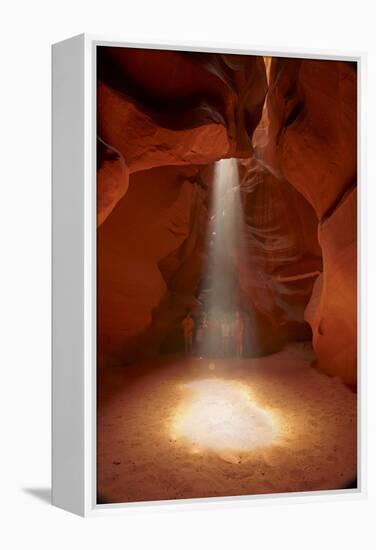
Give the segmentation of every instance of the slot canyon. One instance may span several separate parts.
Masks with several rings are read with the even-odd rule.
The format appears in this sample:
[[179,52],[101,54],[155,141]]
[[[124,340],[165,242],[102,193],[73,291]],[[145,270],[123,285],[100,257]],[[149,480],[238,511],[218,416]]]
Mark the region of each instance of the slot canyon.
[[97,47],[97,293],[97,488],[99,504],[343,489],[357,488],[357,66],[343,61],[125,48]]

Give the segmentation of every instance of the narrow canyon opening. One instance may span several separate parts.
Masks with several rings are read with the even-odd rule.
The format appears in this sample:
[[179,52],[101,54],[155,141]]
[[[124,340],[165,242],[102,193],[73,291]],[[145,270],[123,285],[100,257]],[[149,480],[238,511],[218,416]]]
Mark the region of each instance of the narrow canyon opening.
[[356,487],[356,387],[357,383],[356,284],[356,146],[357,81],[356,66],[350,62],[105,47],[98,47],[97,127],[98,131],[97,166],[97,359],[98,363],[97,468],[98,503],[105,503],[323,490]]

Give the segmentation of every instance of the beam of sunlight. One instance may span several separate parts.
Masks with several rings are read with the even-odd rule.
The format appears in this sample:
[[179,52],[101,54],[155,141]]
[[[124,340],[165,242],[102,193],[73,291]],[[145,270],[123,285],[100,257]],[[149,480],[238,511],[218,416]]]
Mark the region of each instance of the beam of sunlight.
[[238,463],[243,455],[253,450],[267,446],[272,443],[277,434],[277,425],[275,417],[269,412],[260,408],[252,399],[247,386],[239,382],[215,378],[194,381],[184,385],[183,389],[187,392],[187,396],[177,411],[171,427],[171,434],[174,439],[181,440],[191,445],[192,451],[207,450],[215,451],[223,458]]
[[[239,301],[238,292],[239,288],[236,265],[236,256],[242,248],[244,242],[245,226],[241,197],[237,159],[231,158],[216,162],[212,191],[210,213],[210,223],[208,243],[208,264],[202,290],[203,301],[203,309],[205,316],[205,321],[219,324],[225,322],[231,324],[239,307]],[[202,355],[216,355],[221,352],[215,334],[215,328],[205,331],[202,343]]]

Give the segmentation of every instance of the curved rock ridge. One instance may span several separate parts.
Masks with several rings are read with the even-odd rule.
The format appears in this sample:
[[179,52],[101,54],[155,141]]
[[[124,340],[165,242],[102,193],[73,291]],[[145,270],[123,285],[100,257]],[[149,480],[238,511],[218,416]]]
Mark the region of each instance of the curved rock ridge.
[[356,349],[356,207],[357,141],[357,79],[356,64],[350,62],[306,60],[276,58],[271,61],[269,88],[266,104],[267,130],[268,138],[255,143],[256,153],[262,163],[270,168],[277,177],[284,179],[303,195],[314,209],[319,220],[318,232],[323,258],[323,274],[316,280],[311,300],[304,316],[313,329],[313,343],[319,367],[329,374],[340,377],[351,385],[355,385],[357,376]]
[[127,192],[129,185],[129,170],[122,155],[114,148],[105,144],[102,140],[98,140],[97,145],[97,222],[98,226],[102,224],[110,214],[117,203]]
[[[149,169],[154,167],[166,165],[178,165],[205,164],[227,154],[230,149],[230,143],[225,124],[219,113],[204,102],[190,110],[189,126],[184,127],[182,121],[181,128],[170,128],[165,126],[162,120],[157,120],[153,113],[144,109],[135,101],[123,95],[107,85],[99,82],[97,94],[100,115],[98,123],[98,131],[103,140],[112,144],[124,157],[132,172]],[[181,118],[176,115],[173,120]]]
[[310,335],[304,320],[304,310],[311,296],[314,281],[322,270],[321,250],[317,238],[317,218],[312,208],[300,193],[285,181],[279,180],[270,172],[256,161],[252,159],[241,162],[241,190],[244,213],[244,233],[241,237],[237,263],[238,277],[243,299],[247,304],[254,317],[253,325],[261,331],[258,335],[259,345],[259,352],[269,353],[279,348],[286,339],[299,339]]
[[[221,158],[235,156],[248,156],[252,154],[252,134],[260,119],[267,89],[265,67],[261,57],[240,56],[125,48],[100,47],[98,51],[97,121],[99,138],[121,155],[130,173],[166,165],[205,165]],[[98,204],[105,203],[104,213],[99,216],[98,221],[102,222],[120,199],[124,185],[122,175],[115,192],[114,174],[101,173],[98,197]]]
[[231,146],[227,156],[240,156],[239,152],[245,149],[248,155],[251,148],[252,134],[260,119],[267,89],[265,65],[262,57],[225,54],[152,50],[132,48],[109,48],[100,48],[98,55],[98,80],[130,100],[136,100],[139,108],[150,113],[156,121],[160,120],[165,128],[182,130],[200,125],[200,116],[195,116],[195,110],[201,105],[206,105],[209,113],[217,122],[221,121],[227,129]]
[[263,153],[263,160],[267,162],[301,193],[314,208],[319,219],[325,216],[333,207],[346,190],[356,180],[357,160],[357,81],[356,64],[348,62],[274,58],[271,63],[270,76],[270,88],[267,99],[268,116],[270,121],[268,145]]
[[214,161],[237,156],[245,226],[237,248],[236,273],[239,285],[238,304],[247,312],[252,330],[247,355],[261,355],[279,350],[286,341],[312,338],[319,368],[351,385],[356,385],[356,152],[357,82],[356,65],[347,62],[272,58],[216,54],[115,48],[100,48],[98,58],[98,230],[98,337],[102,363],[113,364],[131,361],[138,356],[182,349],[181,320],[185,311],[199,306],[196,296],[207,265],[207,239]]
[[311,324],[313,332],[313,345],[319,360],[320,367],[331,375],[340,377],[349,385],[356,386],[357,380],[357,270],[356,221],[357,199],[356,188],[353,188],[344,198],[330,217],[324,222],[319,225],[319,240],[322,247],[324,268],[323,273],[316,282],[313,293],[305,314],[307,321]]
[[103,225],[98,229],[98,322],[99,364],[123,364],[139,356],[157,355],[167,335],[178,331],[178,345],[181,339],[180,323],[187,307],[195,307],[195,291],[203,269],[206,213],[205,198],[206,191],[195,182],[192,173],[197,170],[171,166],[131,174],[129,189],[125,197],[121,200]]

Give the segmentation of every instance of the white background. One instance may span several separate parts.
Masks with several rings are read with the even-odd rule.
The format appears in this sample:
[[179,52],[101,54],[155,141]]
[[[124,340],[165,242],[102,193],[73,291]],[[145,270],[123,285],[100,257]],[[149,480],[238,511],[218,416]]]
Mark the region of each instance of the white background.
[[[375,167],[376,41],[375,16],[372,12],[373,1],[305,1],[272,0],[260,2],[230,0],[211,2],[202,0],[180,1],[102,0],[24,1],[2,3],[0,18],[1,97],[0,134],[1,145],[0,192],[0,363],[1,367],[0,390],[0,500],[1,514],[0,543],[3,548],[128,548],[132,549],[157,548],[246,548],[331,549],[376,549],[376,464],[375,363],[373,312],[376,308],[373,280],[375,273]],[[82,32],[138,42],[190,41],[223,42],[232,45],[351,50],[368,52],[367,103],[366,107],[368,166],[367,181],[368,242],[364,257],[368,267],[368,325],[367,384],[369,388],[368,426],[368,498],[363,501],[268,505],[215,510],[171,511],[137,513],[85,520],[50,506],[46,501],[50,475],[50,44]]]

